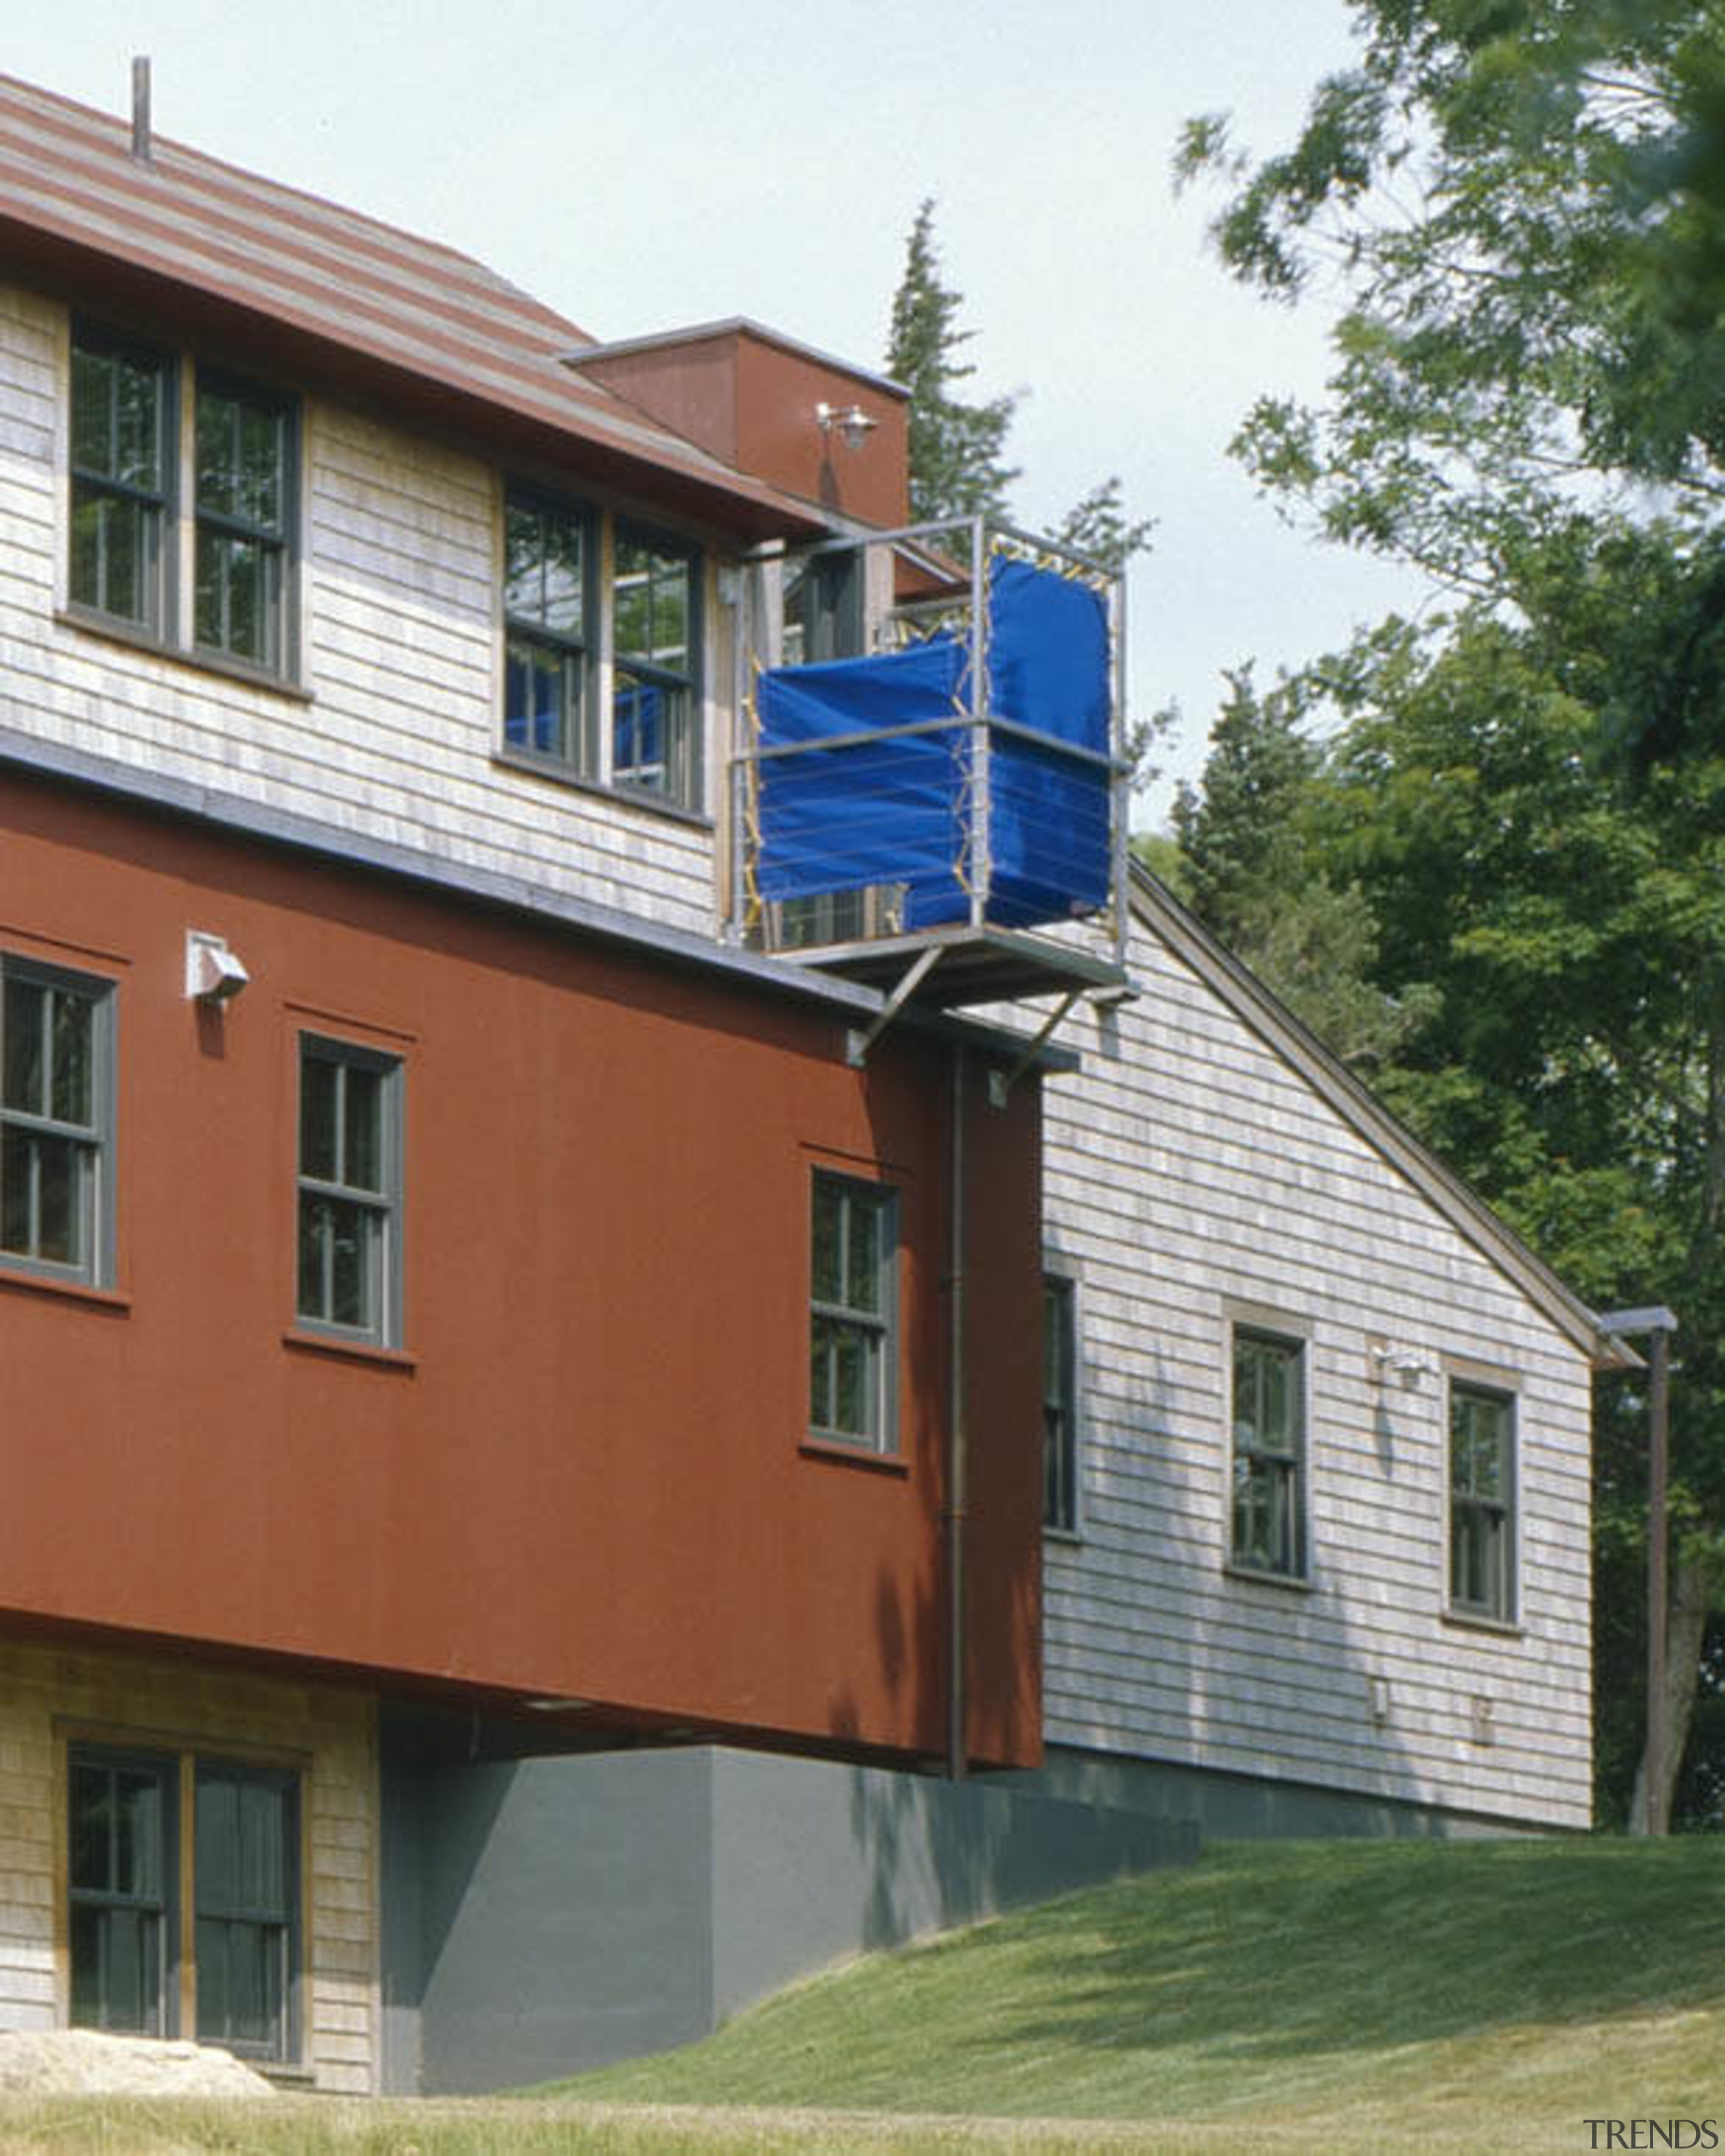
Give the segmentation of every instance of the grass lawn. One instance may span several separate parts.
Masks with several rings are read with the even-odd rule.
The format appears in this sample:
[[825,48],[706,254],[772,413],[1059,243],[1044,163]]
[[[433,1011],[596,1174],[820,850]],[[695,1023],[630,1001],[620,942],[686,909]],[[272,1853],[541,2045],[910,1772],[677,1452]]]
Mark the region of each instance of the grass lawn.
[[1652,1843],[1606,1840],[1240,1844],[1214,1850],[1194,1867],[1075,1897],[891,1956],[873,1957],[780,1995],[702,2044],[511,2099],[459,2103],[342,2103],[302,2098],[246,2106],[0,2102],[0,2156],[22,2152],[364,2151],[393,2156],[540,2151],[983,2147],[1364,2151],[1588,2149],[1587,2119],[1712,2120],[1725,2146],[1725,1845],[1712,1838]]

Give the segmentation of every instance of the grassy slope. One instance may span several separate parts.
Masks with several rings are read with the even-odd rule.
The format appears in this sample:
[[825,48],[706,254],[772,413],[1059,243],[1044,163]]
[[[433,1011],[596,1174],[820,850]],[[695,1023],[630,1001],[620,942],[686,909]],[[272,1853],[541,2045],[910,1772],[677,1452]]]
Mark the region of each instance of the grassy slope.
[[1243,2131],[1296,2132],[1327,2121],[1330,2146],[1444,2138],[1466,2146],[1507,2145],[1532,2131],[1554,2146],[1586,2145],[1584,2117],[1725,2118],[1725,1849],[1711,1839],[1656,1844],[1592,1840],[1537,1842],[1252,1844],[1220,1849],[1193,1869],[1071,1897],[906,1953],[870,1960],[784,1994],[687,2051],[579,2077],[565,2092],[598,2097],[1192,2123]]

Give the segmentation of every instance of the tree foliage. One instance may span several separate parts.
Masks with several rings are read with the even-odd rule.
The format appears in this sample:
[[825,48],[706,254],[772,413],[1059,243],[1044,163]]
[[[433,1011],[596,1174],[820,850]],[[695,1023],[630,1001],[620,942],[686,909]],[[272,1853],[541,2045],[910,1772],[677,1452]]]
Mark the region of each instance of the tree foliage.
[[[1189,127],[1180,172],[1220,174],[1229,192],[1214,236],[1235,274],[1284,300],[1325,277],[1344,295],[1327,401],[1316,409],[1269,398],[1250,413],[1235,446],[1267,492],[1322,535],[1419,566],[1449,595],[1447,611],[1420,624],[1389,621],[1247,709],[1236,681],[1200,793],[1180,811],[1199,907],[1250,937],[1275,977],[1276,912],[1327,891],[1366,916],[1335,963],[1394,1008],[1399,1029],[1375,1049],[1377,1086],[1596,1306],[1670,1301],[1683,1322],[1674,1405],[1678,1606],[1699,1621],[1683,1675],[1701,1680],[1682,1804],[1716,1819],[1725,1768],[1720,1622],[1703,1623],[1725,1568],[1725,10],[1686,0],[1373,0],[1358,8],[1359,64],[1319,87],[1294,147],[1255,166],[1212,117]],[[1615,1380],[1600,1389],[1597,1529],[1601,1809],[1621,1817],[1639,1739],[1645,1398]],[[1337,1024],[1285,965],[1278,984],[1322,1028]],[[1322,749],[1300,726],[1321,706],[1330,728]]]

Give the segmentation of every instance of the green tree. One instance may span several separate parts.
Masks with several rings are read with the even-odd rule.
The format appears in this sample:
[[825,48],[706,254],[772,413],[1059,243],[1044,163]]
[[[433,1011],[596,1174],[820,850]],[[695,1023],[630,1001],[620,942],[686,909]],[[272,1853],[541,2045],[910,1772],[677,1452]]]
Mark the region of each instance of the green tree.
[[975,333],[958,326],[963,295],[943,282],[933,237],[934,201],[922,201],[908,239],[905,270],[893,301],[886,367],[887,373],[910,392],[909,443],[911,511],[914,522],[1005,511],[1009,488],[1020,474],[1003,460],[1017,400],[1009,394],[968,403],[957,392],[976,370],[961,354]]
[[[1322,535],[1420,566],[1450,593],[1453,612],[1420,629],[1392,623],[1296,679],[1302,707],[1326,699],[1346,723],[1299,789],[1300,811],[1276,867],[1289,891],[1317,875],[1370,911],[1369,980],[1388,996],[1430,998],[1378,1075],[1380,1089],[1597,1305],[1669,1301],[1682,1317],[1682,1368],[1673,1399],[1678,1517],[1671,1665],[1679,1731],[1699,1688],[1701,1727],[1717,1724],[1725,1502],[1725,23],[1718,5],[1672,0],[1366,0],[1358,64],[1319,85],[1297,143],[1260,164],[1237,154],[1215,117],[1189,126],[1178,171],[1220,175],[1229,192],[1214,236],[1235,274],[1284,300],[1322,274],[1345,295],[1326,403],[1317,409],[1267,398],[1248,416],[1235,447],[1266,490]],[[1641,1719],[1630,1609],[1639,1609],[1645,1404],[1620,1382],[1601,1391],[1598,1522],[1602,1806],[1621,1815]],[[1722,1753],[1690,1758],[1684,1802],[1717,1817]]]

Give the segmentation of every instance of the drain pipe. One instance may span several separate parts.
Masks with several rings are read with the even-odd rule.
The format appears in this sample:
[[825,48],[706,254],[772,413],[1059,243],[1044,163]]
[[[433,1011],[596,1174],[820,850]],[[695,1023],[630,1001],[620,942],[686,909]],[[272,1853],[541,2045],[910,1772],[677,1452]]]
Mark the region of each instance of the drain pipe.
[[964,1139],[966,1060],[964,1047],[955,1044],[952,1052],[949,1305],[950,1399],[947,1483],[949,1684],[947,1775],[950,1780],[963,1780],[967,1771],[967,1710],[966,1543],[968,1444],[966,1430],[965,1348],[966,1182]]

